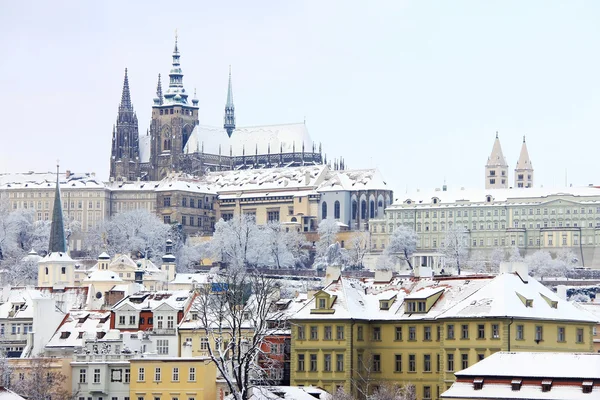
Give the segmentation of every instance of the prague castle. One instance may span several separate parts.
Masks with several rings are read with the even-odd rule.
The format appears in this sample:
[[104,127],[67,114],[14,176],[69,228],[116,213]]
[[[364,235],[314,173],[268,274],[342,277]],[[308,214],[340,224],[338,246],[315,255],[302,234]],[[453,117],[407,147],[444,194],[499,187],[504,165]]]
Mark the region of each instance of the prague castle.
[[[210,171],[288,166],[316,165],[326,163],[326,157],[322,156],[321,148],[312,141],[304,123],[299,123],[238,128],[236,122],[231,75],[230,70],[223,128],[200,125],[198,117],[199,102],[195,96],[191,100],[183,84],[183,74],[180,62],[180,54],[176,37],[167,91],[163,94],[160,73],[158,79],[156,96],[153,100],[150,128],[146,135],[139,136],[138,121],[131,100],[129,82],[126,68],[121,100],[116,123],[113,129],[110,168],[110,177],[112,181],[161,180],[173,172],[181,172],[198,176]],[[339,161],[339,169],[344,169],[343,161]]]

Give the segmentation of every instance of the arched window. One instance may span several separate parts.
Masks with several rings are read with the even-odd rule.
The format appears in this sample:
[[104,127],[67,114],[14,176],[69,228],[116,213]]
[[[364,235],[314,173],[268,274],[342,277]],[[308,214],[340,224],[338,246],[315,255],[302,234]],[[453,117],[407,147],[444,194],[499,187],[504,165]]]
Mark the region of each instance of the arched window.
[[322,219],[326,219],[327,217],[327,204],[328,203],[324,202],[322,204]]
[[370,210],[369,215],[370,213],[370,218],[375,218],[375,203],[372,199],[370,202]]
[[361,219],[366,219],[367,217],[367,205],[366,200],[362,200],[361,203]]
[[340,203],[339,201],[335,201],[334,206],[334,218],[339,219],[340,217]]
[[358,201],[354,200],[352,202],[352,219],[355,220],[357,219],[358,213],[358,207],[357,202]]
[[297,218],[296,217],[292,217],[291,220],[291,222],[297,222]]

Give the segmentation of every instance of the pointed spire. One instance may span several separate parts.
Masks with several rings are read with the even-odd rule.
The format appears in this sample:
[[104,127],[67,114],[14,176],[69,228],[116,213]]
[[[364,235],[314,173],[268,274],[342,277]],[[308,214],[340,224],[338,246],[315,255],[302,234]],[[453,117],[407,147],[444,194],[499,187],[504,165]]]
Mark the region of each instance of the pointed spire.
[[523,140],[519,158],[517,164],[516,169],[518,170],[522,169],[523,170],[531,169],[533,168],[530,160],[526,143],[525,138],[525,136],[523,136]]
[[48,253],[59,252],[66,253],[67,251],[66,238],[65,240],[62,206],[60,193],[59,176],[59,166],[57,162],[57,167],[55,197],[52,218]]
[[236,126],[235,123],[235,109],[233,101],[232,81],[231,70],[231,66],[229,66],[229,76],[227,98],[225,107],[224,124],[224,128],[230,138]]
[[133,111],[133,109],[131,101],[130,91],[128,79],[128,72],[126,67],[125,69],[125,73],[123,86],[121,102],[119,108],[120,111],[125,110],[129,111]]
[[155,105],[162,105],[164,101],[162,89],[161,76],[160,72],[158,75],[157,91],[156,92],[157,97],[154,100]]
[[172,104],[188,104],[187,99],[188,95],[183,86],[183,74],[180,65],[180,56],[178,48],[178,37],[176,31],[175,38],[175,42],[174,51],[172,55],[172,67],[169,74],[169,87],[164,96],[165,103]]
[[194,87],[194,95],[192,100],[193,106],[198,106],[199,101],[197,97],[196,87],[195,89]]
[[498,135],[498,132],[496,132],[496,136],[493,147],[492,151],[488,160],[488,165],[507,166],[507,164],[503,154],[500,142]]

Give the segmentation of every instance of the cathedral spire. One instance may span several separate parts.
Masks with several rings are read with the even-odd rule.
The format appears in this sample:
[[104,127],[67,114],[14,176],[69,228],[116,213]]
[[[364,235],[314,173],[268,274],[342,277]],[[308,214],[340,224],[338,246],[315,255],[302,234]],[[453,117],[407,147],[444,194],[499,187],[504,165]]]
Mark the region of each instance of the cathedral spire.
[[485,167],[486,175],[485,185],[486,189],[504,188],[508,188],[508,166],[504,157],[498,134],[496,131],[496,135],[492,150]]
[[59,165],[57,164],[56,182],[55,197],[53,209],[49,246],[49,253],[57,252],[66,253],[67,251],[66,238],[65,240],[63,217],[60,192],[59,171]]
[[529,187],[533,187],[533,174],[534,170],[529,156],[525,138],[523,135],[523,140],[519,158],[515,170],[515,187],[522,187],[526,188]]
[[162,105],[163,103],[163,96],[161,79],[161,75],[159,72],[158,77],[157,89],[156,93],[157,97],[154,100],[155,105]]
[[188,96],[183,86],[183,75],[180,63],[180,54],[178,48],[178,37],[176,32],[174,50],[172,56],[172,67],[169,74],[169,87],[164,96],[164,101],[169,104],[187,104],[187,98]]
[[231,137],[232,133],[235,129],[235,109],[233,101],[232,81],[231,72],[231,65],[229,68],[229,77],[228,86],[227,99],[225,107],[224,124],[224,128],[227,132],[228,136]]
[[128,72],[126,67],[125,69],[125,73],[123,86],[122,95],[121,101],[119,109],[120,111],[124,110],[129,111],[133,111],[131,100],[129,84],[128,77]]

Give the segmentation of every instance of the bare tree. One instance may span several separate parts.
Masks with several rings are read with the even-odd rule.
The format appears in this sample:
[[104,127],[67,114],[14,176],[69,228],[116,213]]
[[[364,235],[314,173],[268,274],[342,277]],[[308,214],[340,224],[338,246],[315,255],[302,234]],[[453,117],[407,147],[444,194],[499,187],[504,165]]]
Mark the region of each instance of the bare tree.
[[461,226],[456,224],[447,229],[445,236],[441,244],[440,252],[444,254],[446,261],[446,265],[447,265],[457,268],[457,274],[460,276],[461,268],[466,262],[468,255],[468,236],[466,230]]
[[390,238],[389,243],[385,249],[385,253],[390,256],[396,258],[401,261],[406,262],[411,270],[414,269],[410,259],[416,250],[418,237],[416,232],[412,229],[401,224],[400,226],[396,227]]
[[235,400],[246,400],[250,398],[252,388],[262,381],[268,381],[268,377],[264,369],[259,366],[258,359],[260,355],[264,355],[263,347],[266,338],[273,328],[273,321],[284,323],[284,314],[272,306],[278,291],[274,281],[262,275],[248,272],[243,268],[229,268],[226,274],[213,281],[211,285],[200,289],[192,307],[198,314],[198,325],[196,330],[207,338],[207,352]]
[[[63,387],[68,384],[66,376],[56,368],[51,366],[52,359],[46,358],[35,358],[30,360],[30,363],[20,371],[13,371],[12,384],[10,389],[29,400],[72,400],[77,395]],[[17,377],[13,376],[18,373]]]

